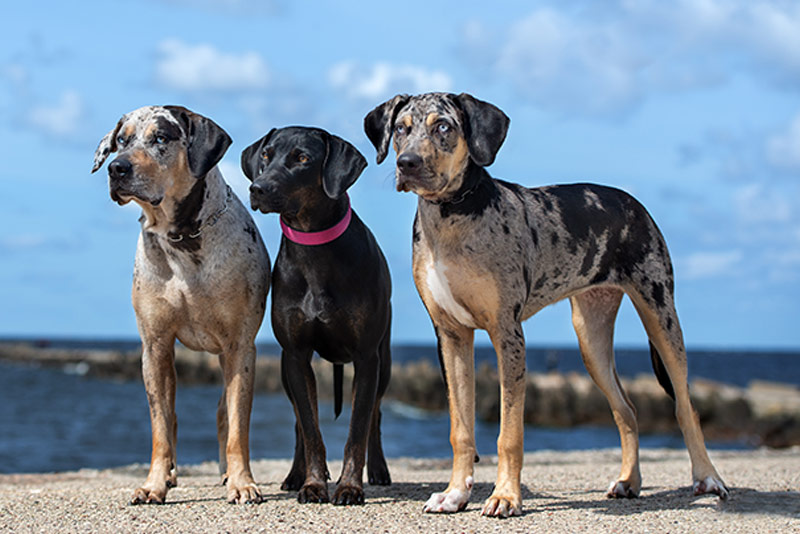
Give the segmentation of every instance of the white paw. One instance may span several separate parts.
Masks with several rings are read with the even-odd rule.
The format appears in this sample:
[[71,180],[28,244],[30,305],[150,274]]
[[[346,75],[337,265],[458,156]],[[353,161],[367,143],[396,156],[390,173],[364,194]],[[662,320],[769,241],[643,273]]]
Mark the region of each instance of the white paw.
[[423,511],[433,513],[453,513],[464,509],[468,502],[474,482],[473,476],[468,476],[465,480],[466,489],[463,491],[458,489],[454,489],[447,492],[433,493],[424,506]]
[[613,481],[610,485],[607,492],[607,496],[610,498],[634,498],[638,497],[638,493],[631,489],[630,485],[628,483],[621,481]]
[[711,476],[709,476],[704,479],[699,481],[695,481],[693,485],[693,491],[694,495],[699,495],[711,493],[719,496],[721,500],[727,500],[729,493],[727,488],[722,481]]

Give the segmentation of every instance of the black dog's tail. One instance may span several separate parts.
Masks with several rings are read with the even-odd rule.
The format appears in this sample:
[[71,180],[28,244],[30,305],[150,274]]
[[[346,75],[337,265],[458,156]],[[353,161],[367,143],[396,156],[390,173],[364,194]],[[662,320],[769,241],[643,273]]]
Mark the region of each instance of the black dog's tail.
[[657,379],[659,383],[665,391],[672,399],[674,402],[675,396],[673,386],[663,362],[655,346],[650,341],[649,345],[652,365]]
[[334,364],[333,369],[334,395],[334,413],[336,419],[341,414],[343,397],[342,399],[343,377],[343,364]]

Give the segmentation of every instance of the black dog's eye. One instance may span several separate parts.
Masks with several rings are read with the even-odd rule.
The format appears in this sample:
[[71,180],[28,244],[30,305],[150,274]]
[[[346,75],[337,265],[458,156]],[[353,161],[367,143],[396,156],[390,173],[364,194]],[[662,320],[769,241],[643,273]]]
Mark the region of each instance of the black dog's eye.
[[295,157],[298,162],[303,164],[308,162],[309,161],[309,157],[305,154],[304,153],[300,153]]
[[269,155],[266,150],[265,152],[262,152],[261,157],[263,160],[268,161],[269,159]]

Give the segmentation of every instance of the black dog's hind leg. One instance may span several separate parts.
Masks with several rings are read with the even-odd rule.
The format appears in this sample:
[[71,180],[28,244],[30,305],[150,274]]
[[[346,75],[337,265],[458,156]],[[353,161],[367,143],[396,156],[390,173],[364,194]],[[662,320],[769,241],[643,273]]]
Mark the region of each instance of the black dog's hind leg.
[[372,417],[368,441],[368,452],[367,471],[369,485],[391,485],[391,478],[385,458],[382,446],[381,429],[381,417],[380,405],[389,383],[391,374],[390,337],[387,328],[387,333],[382,341],[379,350],[380,364],[377,395]]

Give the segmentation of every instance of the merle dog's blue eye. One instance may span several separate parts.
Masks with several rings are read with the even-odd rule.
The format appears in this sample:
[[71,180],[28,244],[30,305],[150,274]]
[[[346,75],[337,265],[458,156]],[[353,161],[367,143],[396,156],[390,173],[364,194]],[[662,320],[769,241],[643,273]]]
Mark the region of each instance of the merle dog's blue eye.
[[117,144],[120,146],[124,146],[125,142],[125,140],[123,136],[118,136],[116,140]]
[[395,133],[398,135],[402,135],[406,133],[406,128],[402,125],[396,125],[395,128]]
[[165,144],[167,141],[166,137],[162,135],[159,135],[155,137],[155,142],[158,144]]
[[438,128],[439,132],[443,134],[447,133],[451,130],[450,126],[446,123],[442,122],[443,123],[439,123]]

